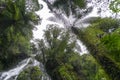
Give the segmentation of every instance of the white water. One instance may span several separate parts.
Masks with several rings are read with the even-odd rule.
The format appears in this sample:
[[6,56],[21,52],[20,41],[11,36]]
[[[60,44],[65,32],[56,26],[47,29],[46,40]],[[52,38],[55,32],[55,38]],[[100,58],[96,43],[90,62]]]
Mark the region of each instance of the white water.
[[[47,5],[44,1],[40,0],[39,1],[39,3],[43,5],[43,9],[36,12],[40,17],[41,19],[42,17],[42,21],[41,24],[36,26],[37,28],[38,29],[33,31],[34,35],[33,34],[34,38],[34,39],[38,39],[38,38],[40,39],[44,37],[42,36],[44,32],[42,31],[47,28],[45,27],[49,24],[56,24],[60,26],[60,27],[64,27],[65,25],[68,26],[72,25],[74,23],[75,19],[73,15],[71,15],[68,17],[67,17],[63,14],[59,16],[64,18],[64,21],[60,20],[58,20],[54,14],[52,13],[50,13],[50,11],[47,6]],[[43,80],[50,80],[50,79],[46,73],[44,69],[44,66],[40,63],[34,59],[33,58],[29,58],[24,60],[20,62],[19,62],[17,66],[7,71],[1,72],[0,71],[1,76],[0,74],[0,80],[16,80],[17,77],[21,71],[24,71],[22,70],[30,66],[40,66],[40,68],[42,71],[46,76],[47,77],[43,76],[42,79]],[[108,3],[103,0],[99,1],[101,0],[89,0],[88,6],[93,6],[93,9],[91,13],[90,13],[86,16],[85,16],[81,19],[76,22],[75,21],[75,26],[78,27],[82,27],[80,26],[86,25],[86,26],[90,24],[88,23],[87,25],[86,20],[87,19],[93,17],[99,17],[97,16],[103,17],[107,17],[111,16],[111,13],[113,17],[114,15],[109,9],[108,11],[108,7],[109,1]],[[86,48],[81,41],[77,40],[77,44],[78,42],[79,49],[76,49],[78,53],[79,52],[81,54],[88,53],[87,49]],[[50,21],[51,17],[56,20],[57,20],[59,21]],[[101,6],[101,13],[97,13],[100,11],[98,9],[100,8]],[[100,1],[100,3],[97,3],[95,2]],[[32,60],[32,64],[28,64],[31,62]],[[50,0],[53,1],[55,0]],[[105,6],[102,6],[103,5]],[[64,22],[65,21],[67,22]]]

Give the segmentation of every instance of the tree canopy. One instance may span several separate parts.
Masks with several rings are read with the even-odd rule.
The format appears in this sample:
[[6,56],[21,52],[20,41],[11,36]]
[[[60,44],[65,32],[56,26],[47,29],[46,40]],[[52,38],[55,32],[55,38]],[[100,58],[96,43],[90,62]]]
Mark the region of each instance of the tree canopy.
[[[60,28],[59,28],[55,25],[49,25],[45,31],[44,35],[44,39],[38,40],[37,39],[38,45],[38,56],[36,56],[36,59],[40,61],[44,64],[49,75],[51,76],[52,80],[94,80],[94,79],[98,80],[103,78],[108,79],[109,79],[107,75],[101,67],[96,62],[93,57],[89,54],[85,54],[80,56],[76,51],[75,53],[76,39],[75,35],[69,32],[69,30],[64,30]],[[88,65],[90,66],[85,66]]]
[[[119,19],[115,18],[95,18],[97,19],[91,21],[90,23],[92,23],[86,28],[80,28],[80,29],[75,27],[75,22],[80,19],[83,15],[85,15],[91,11],[92,9],[89,10],[89,7],[86,7],[87,3],[87,0],[56,0],[52,3],[50,3],[50,0],[44,0],[48,5],[49,9],[56,14],[60,15],[64,14],[65,17],[69,17],[72,15],[75,19],[72,25],[69,29],[61,28],[57,25],[52,24],[47,26],[46,30],[44,30],[44,34],[43,39],[40,39],[36,40],[37,44],[32,43],[29,41],[33,38],[33,34],[32,31],[35,27],[35,25],[38,25],[39,17],[35,12],[36,11],[40,9],[39,5],[38,0],[1,0],[0,3],[0,71],[12,66],[16,64],[20,57],[21,60],[27,57],[31,54],[36,53],[36,54],[35,58],[45,66],[46,71],[50,76],[53,80],[119,80],[120,78],[120,24]],[[41,76],[43,75],[39,67],[28,67],[30,68],[24,70],[19,74],[17,79],[20,80],[26,79],[35,80],[42,80]],[[76,52],[75,50],[77,42],[76,40],[81,40],[86,46],[90,53],[81,55]],[[120,1],[120,0],[114,0],[110,3],[109,7],[114,13],[118,14],[120,11],[119,7]]]
[[[29,2],[25,0],[20,0],[12,1],[14,0],[9,0],[7,1],[0,1],[1,3],[0,7],[2,7],[4,8],[0,8],[0,52],[1,50],[0,55],[0,62],[4,64],[7,69],[7,67],[10,63],[11,64],[15,57],[12,56],[16,56],[22,53],[22,54],[26,54],[30,53],[30,41],[32,37],[32,31],[35,26],[34,26],[37,22],[39,19],[39,17],[34,13],[35,9],[31,10],[25,5],[30,5],[25,2]],[[34,3],[35,2],[38,3],[35,1],[33,2],[32,0],[31,1]],[[36,6],[35,3],[34,6]],[[30,6],[32,6],[31,4]]]

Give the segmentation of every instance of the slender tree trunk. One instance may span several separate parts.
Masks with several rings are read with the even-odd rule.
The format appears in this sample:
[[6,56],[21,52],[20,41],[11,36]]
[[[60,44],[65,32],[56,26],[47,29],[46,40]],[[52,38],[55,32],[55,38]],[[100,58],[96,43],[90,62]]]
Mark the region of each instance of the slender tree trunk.
[[44,50],[42,50],[42,52],[43,64],[45,64],[46,63],[45,54]]
[[84,36],[84,33],[78,29],[74,27],[70,28],[72,29],[73,33],[77,35],[80,40],[86,45],[91,54],[103,68],[105,71],[109,76],[112,80],[120,80],[120,68],[114,61],[109,58],[104,54],[105,52],[103,49],[102,51],[98,49],[97,45],[92,44],[88,41],[87,40]]

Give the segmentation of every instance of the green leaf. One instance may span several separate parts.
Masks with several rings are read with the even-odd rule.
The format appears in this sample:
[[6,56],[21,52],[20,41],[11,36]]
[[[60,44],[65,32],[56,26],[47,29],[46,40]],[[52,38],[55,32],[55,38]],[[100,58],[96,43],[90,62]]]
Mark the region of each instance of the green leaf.
[[113,12],[118,13],[120,12],[120,7],[119,9],[120,4],[120,0],[113,0],[115,1],[111,1],[111,3],[109,7]]

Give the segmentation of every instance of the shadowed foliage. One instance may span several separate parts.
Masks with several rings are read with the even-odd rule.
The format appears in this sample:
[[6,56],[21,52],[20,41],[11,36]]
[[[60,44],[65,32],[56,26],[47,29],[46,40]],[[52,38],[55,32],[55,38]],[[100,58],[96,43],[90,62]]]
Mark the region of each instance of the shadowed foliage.
[[[118,33],[116,33],[116,30],[119,30],[119,25],[115,25],[119,23],[118,22],[114,20],[110,19],[108,23],[106,20],[106,17],[105,19],[101,19],[101,21],[94,23],[89,27],[85,29],[81,30],[77,28],[73,27],[71,28],[74,33],[78,36],[78,40],[79,38],[87,47],[93,57],[98,61],[105,71],[111,78],[113,80],[119,80],[120,78],[120,68],[118,58],[120,58],[119,55],[119,45],[117,43],[120,41],[118,37],[119,37]],[[112,26],[114,29],[114,30],[110,32],[106,31],[107,30],[111,29]],[[115,27],[113,26],[114,24],[115,26]],[[104,27],[104,28],[101,27],[105,26]],[[114,36],[115,38],[113,38]],[[117,39],[115,39],[116,37]],[[113,48],[114,47],[116,48]]]

